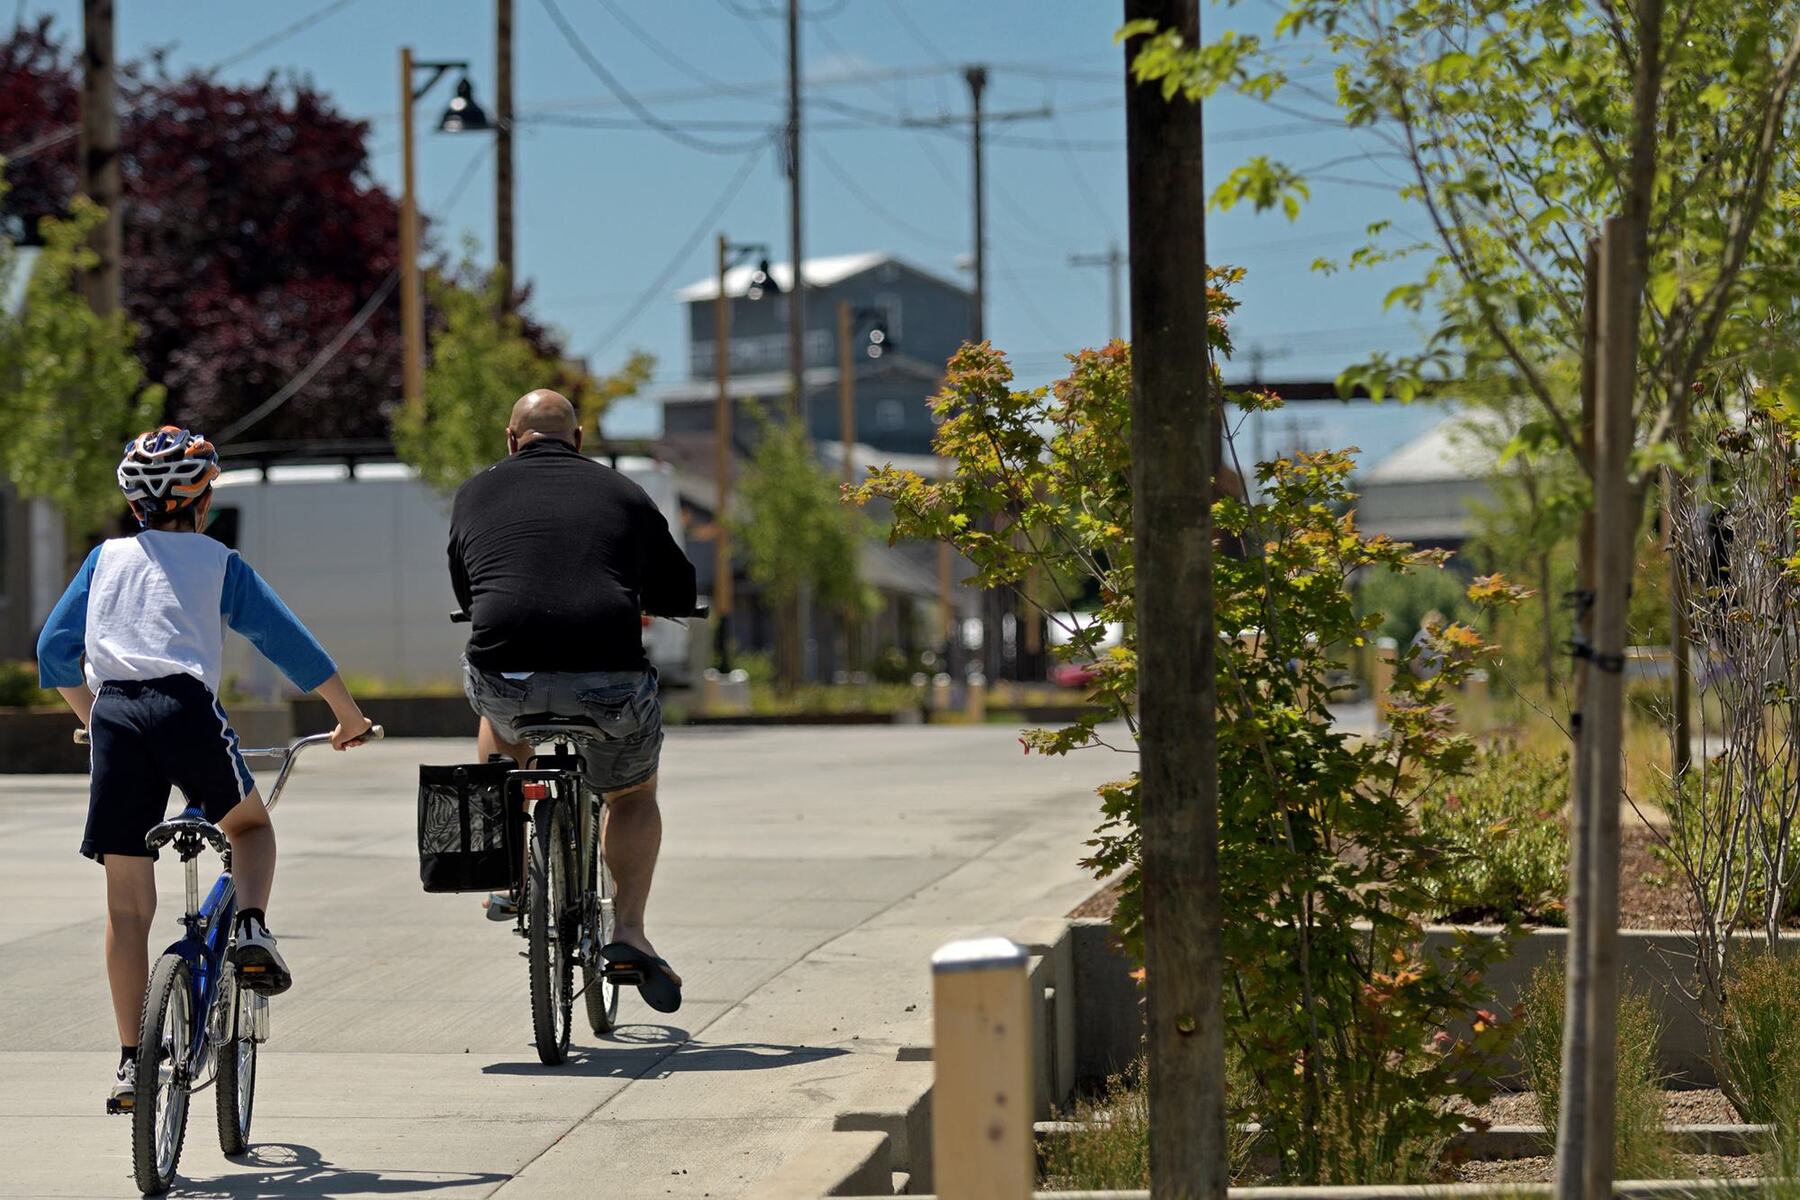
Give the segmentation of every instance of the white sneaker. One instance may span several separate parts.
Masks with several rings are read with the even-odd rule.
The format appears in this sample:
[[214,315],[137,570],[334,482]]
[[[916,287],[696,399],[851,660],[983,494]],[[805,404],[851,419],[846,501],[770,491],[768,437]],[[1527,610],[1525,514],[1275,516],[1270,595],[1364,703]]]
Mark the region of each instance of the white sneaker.
[[135,1107],[136,1069],[135,1059],[124,1061],[119,1067],[107,1102],[106,1111],[110,1114],[129,1112]]
[[277,948],[277,939],[258,918],[252,917],[239,922],[232,954],[232,961],[236,967],[240,984],[246,989],[268,995],[280,994],[291,986],[291,975]]

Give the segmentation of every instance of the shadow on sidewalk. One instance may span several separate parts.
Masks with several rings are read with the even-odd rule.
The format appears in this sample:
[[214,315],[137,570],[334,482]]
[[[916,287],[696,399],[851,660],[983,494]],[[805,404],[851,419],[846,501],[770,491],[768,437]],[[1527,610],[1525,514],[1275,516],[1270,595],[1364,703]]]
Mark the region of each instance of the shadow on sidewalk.
[[263,1169],[207,1179],[178,1178],[169,1195],[197,1200],[229,1200],[252,1197],[309,1197],[323,1199],[347,1195],[419,1195],[445,1189],[497,1185],[512,1178],[511,1174],[488,1172],[430,1172],[428,1179],[398,1172],[338,1168],[311,1147],[290,1143],[268,1143],[253,1146],[248,1156],[238,1161]]
[[[685,1031],[659,1026],[620,1027],[606,1045],[572,1048],[568,1060],[558,1067],[549,1067],[535,1061],[495,1063],[483,1068],[483,1073],[494,1075],[568,1076],[574,1078],[660,1079],[684,1073],[768,1070],[831,1059],[849,1053],[841,1048],[797,1046],[762,1043],[711,1043],[676,1040],[686,1036]],[[650,1029],[664,1030],[671,1036],[647,1043],[632,1032]]]

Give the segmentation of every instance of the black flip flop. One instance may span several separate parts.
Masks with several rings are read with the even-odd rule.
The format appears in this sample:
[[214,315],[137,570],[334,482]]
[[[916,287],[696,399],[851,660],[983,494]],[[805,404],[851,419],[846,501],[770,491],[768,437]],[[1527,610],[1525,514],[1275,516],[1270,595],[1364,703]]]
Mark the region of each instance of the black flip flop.
[[682,1004],[681,986],[674,981],[671,968],[665,959],[644,952],[624,942],[614,942],[602,947],[601,954],[607,963],[603,973],[606,981],[619,985],[636,985],[643,1000],[655,1011],[666,1014],[676,1012]]

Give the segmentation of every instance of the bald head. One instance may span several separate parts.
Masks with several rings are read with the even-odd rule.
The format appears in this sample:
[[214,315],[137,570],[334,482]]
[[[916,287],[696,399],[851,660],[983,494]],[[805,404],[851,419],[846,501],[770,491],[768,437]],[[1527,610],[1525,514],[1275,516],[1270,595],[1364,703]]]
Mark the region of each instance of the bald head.
[[551,438],[569,443],[579,448],[580,440],[579,424],[572,404],[563,395],[548,389],[536,389],[519,398],[512,410],[507,429],[509,450],[515,453],[521,448],[540,438]]

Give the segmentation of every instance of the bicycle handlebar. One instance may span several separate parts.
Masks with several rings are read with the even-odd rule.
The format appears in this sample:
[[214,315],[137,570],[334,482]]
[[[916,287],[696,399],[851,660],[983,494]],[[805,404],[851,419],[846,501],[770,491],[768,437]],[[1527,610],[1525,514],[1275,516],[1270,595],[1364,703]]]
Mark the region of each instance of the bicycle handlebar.
[[[310,747],[330,743],[331,733],[321,733],[298,738],[287,746],[254,748],[240,748],[239,752],[246,758],[263,758],[280,760],[282,765],[275,782],[264,802],[266,810],[272,810],[278,801],[300,752]],[[385,738],[385,730],[378,724],[373,724],[361,739],[368,741],[377,741]],[[89,745],[91,740],[87,728],[76,728],[73,739],[76,745]]]

